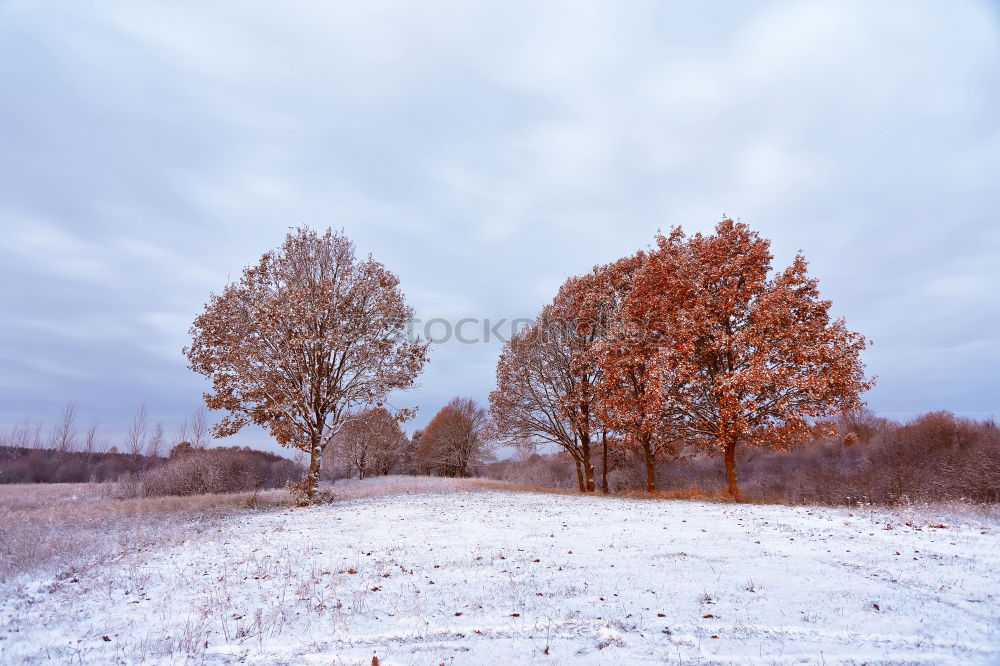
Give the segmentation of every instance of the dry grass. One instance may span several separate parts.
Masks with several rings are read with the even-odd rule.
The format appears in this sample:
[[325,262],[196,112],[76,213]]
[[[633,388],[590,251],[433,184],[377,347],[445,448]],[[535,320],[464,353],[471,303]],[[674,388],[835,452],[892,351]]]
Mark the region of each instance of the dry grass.
[[335,501],[415,493],[441,493],[476,490],[531,492],[551,494],[579,494],[576,490],[569,491],[482,478],[425,477],[422,476],[385,476],[368,478],[363,481],[351,479],[341,480],[332,485],[321,486],[321,492],[327,501]]
[[146,548],[158,543],[168,543],[193,532],[203,531],[215,520],[237,511],[258,510],[291,504],[288,493],[283,490],[227,494],[129,499],[116,498],[114,484],[20,484],[0,486],[0,581],[8,582],[23,573],[45,570],[63,574],[97,563],[112,561],[129,552]]
[[720,490],[716,491],[708,491],[698,488],[673,488],[666,490],[658,490],[651,493],[643,491],[626,491],[620,495],[625,497],[669,500],[686,500],[731,502],[732,500],[725,491]]

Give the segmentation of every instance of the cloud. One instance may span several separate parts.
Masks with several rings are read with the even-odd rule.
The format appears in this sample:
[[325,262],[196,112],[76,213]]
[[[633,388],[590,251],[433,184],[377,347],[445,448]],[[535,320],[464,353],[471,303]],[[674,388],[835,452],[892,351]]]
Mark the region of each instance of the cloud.
[[[279,10],[266,3],[220,3],[212,6],[99,3],[51,5],[12,1],[0,6],[0,84],[7,93],[0,109],[0,219],[4,242],[0,250],[0,303],[10,324],[0,331],[3,363],[19,381],[2,383],[0,424],[58,412],[62,403],[92,394],[94,418],[123,423],[141,400],[161,419],[173,423],[198,404],[202,381],[187,370],[179,351],[189,324],[206,299],[297,224],[341,227],[396,272],[420,316],[531,317],[566,277],[646,246],[658,228],[708,229],[723,213],[740,217],[772,239],[779,264],[802,249],[837,311],[877,342],[866,359],[882,380],[871,406],[904,415],[937,408],[988,414],[1000,367],[995,347],[1000,310],[987,285],[1000,282],[995,215],[1000,158],[1000,21],[989,3],[601,3],[362,3],[301,3]],[[436,346],[420,391],[397,401],[424,405],[423,420],[455,394],[486,398],[499,345]],[[933,359],[935,379],[953,389],[927,387],[929,367],[917,359]]]

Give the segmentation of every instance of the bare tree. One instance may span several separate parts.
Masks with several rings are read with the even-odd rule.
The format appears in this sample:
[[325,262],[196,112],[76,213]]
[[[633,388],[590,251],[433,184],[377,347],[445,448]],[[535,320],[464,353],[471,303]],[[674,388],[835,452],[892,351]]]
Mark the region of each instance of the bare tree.
[[56,450],[61,454],[71,451],[75,448],[77,434],[75,422],[76,418],[76,407],[74,403],[67,403],[63,411],[60,422],[53,428],[51,440],[51,448]]
[[98,423],[92,423],[89,427],[86,434],[84,442],[84,452],[91,455],[95,450],[96,446],[96,436],[98,428]]
[[185,442],[189,442],[189,423],[187,418],[185,417],[177,430],[172,444],[175,445]]
[[43,429],[42,423],[38,423],[33,430],[33,435],[31,439],[30,448],[36,449],[40,449],[44,448]]
[[147,446],[147,455],[154,458],[159,457],[164,438],[164,430],[162,424],[158,422],[154,427],[149,439]]
[[422,430],[418,429],[414,431],[413,436],[409,437],[404,434],[404,439],[401,450],[395,462],[395,467],[396,473],[407,475],[412,475],[418,473],[416,455],[419,445],[419,440],[422,436]]
[[147,424],[147,410],[145,405],[141,405],[137,410],[129,427],[126,438],[126,448],[134,460],[141,455],[146,438]]
[[22,448],[32,448],[32,433],[30,425],[27,421],[22,426],[18,426],[13,429],[10,440],[12,446]]
[[192,370],[211,378],[213,391],[205,395],[208,407],[229,412],[212,431],[217,438],[232,435],[250,422],[267,428],[280,444],[297,448],[310,456],[307,472],[302,485],[303,503],[312,502],[319,477],[323,450],[354,409],[368,405],[381,405],[393,390],[410,388],[427,360],[427,342],[407,339],[406,330],[413,313],[398,286],[398,278],[373,259],[357,260],[353,243],[345,235],[328,230],[323,234],[300,227],[287,236],[281,248],[264,254],[257,265],[246,268],[239,281],[226,286],[221,294],[214,294],[191,328],[192,344],[184,350]]
[[422,449],[423,429],[416,429],[410,437],[410,442],[407,448],[405,457],[406,473],[411,474],[425,475],[430,474],[430,470],[426,465],[426,461],[421,458]]
[[196,448],[202,448],[207,444],[209,436],[210,429],[207,423],[207,418],[205,408],[203,407],[195,411],[191,419],[190,425],[191,435],[190,444]]

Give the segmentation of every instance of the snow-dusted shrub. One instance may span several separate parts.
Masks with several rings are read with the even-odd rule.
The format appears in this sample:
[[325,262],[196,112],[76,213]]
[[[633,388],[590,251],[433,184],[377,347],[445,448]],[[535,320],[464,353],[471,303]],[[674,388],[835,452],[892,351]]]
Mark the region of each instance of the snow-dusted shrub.
[[300,477],[302,472],[298,465],[284,458],[263,452],[234,447],[218,449],[194,449],[181,455],[175,456],[163,465],[149,470],[142,476],[140,494],[147,496],[172,495],[194,495],[210,493],[227,493],[261,489],[282,487],[290,480]]

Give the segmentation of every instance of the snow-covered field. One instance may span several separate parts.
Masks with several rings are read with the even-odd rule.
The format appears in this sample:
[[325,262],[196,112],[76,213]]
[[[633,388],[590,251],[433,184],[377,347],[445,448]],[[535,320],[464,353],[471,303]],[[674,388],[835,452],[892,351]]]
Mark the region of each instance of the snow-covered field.
[[121,560],[59,575],[27,576],[0,587],[0,663],[203,663],[371,664],[374,655],[380,664],[755,663],[853,663],[1000,664],[1000,551],[995,518],[974,512],[811,508],[553,495],[476,488],[471,484],[373,485],[349,498],[319,507],[238,514],[191,535],[187,541],[129,554]]

